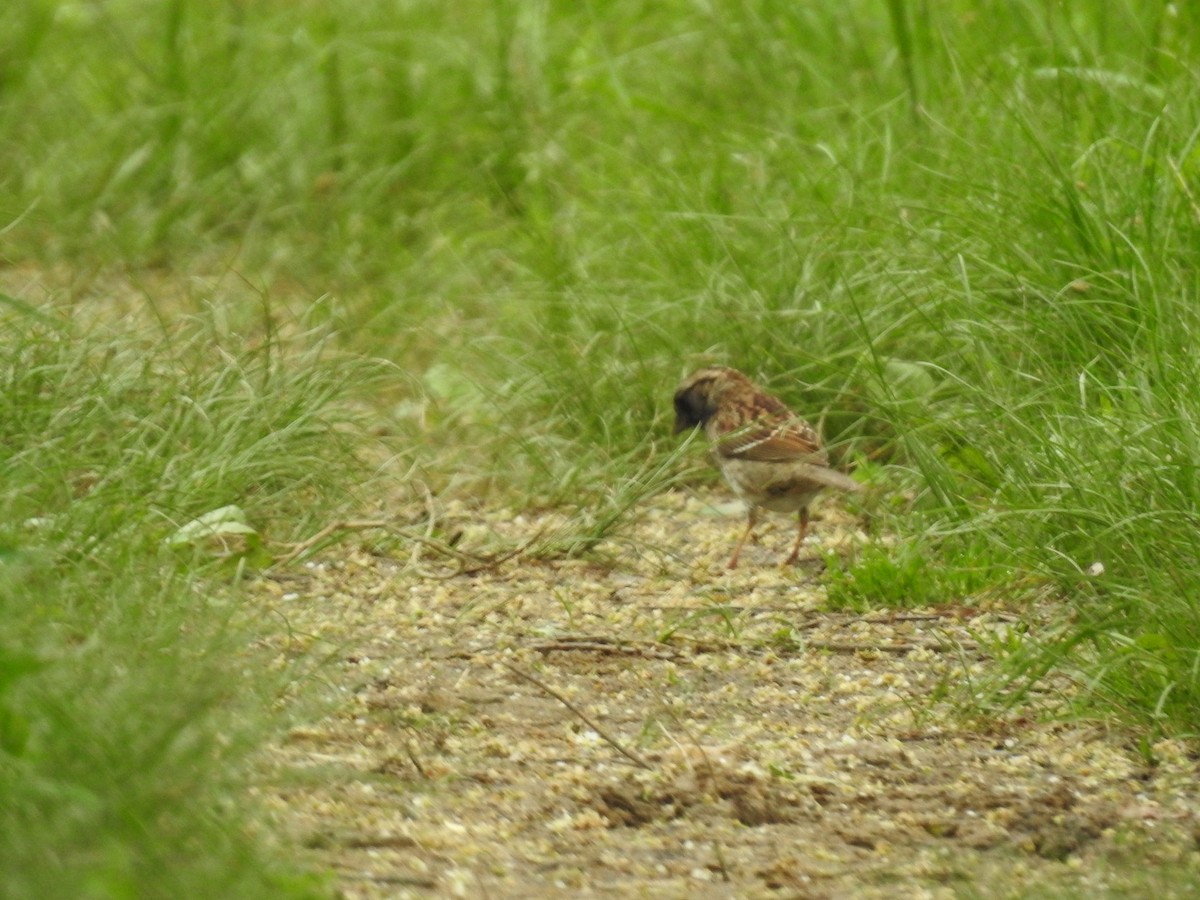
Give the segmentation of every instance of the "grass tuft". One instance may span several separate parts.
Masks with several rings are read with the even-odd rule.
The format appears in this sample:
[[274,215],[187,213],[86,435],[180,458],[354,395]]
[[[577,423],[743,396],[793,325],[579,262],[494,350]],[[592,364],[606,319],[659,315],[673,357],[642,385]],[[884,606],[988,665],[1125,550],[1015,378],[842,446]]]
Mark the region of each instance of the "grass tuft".
[[261,836],[254,814],[242,801],[249,773],[246,757],[280,720],[272,709],[289,676],[265,650],[249,649],[266,624],[239,603],[239,589],[205,553],[172,553],[166,540],[183,521],[235,500],[261,529],[280,539],[308,527],[315,503],[328,511],[346,502],[338,494],[360,468],[342,407],[347,371],[370,375],[365,365],[332,358],[319,335],[301,335],[286,344],[274,335],[247,349],[244,335],[223,334],[212,318],[189,321],[168,334],[84,326],[49,309],[12,302],[0,322],[8,338],[0,368],[5,403],[0,413],[0,446],[6,448],[0,502],[0,857],[6,896],[319,896],[323,883],[295,870]]

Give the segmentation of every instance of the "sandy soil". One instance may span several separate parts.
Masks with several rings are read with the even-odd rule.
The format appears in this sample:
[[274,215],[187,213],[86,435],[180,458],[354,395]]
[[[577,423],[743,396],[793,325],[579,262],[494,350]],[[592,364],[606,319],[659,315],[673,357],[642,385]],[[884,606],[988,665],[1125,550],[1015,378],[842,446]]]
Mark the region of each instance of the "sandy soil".
[[[944,699],[990,670],[989,642],[1019,624],[1019,610],[953,608],[849,615],[824,609],[820,554],[865,538],[828,500],[799,568],[779,569],[791,536],[789,520],[772,518],[732,574],[722,567],[741,520],[719,495],[661,495],[617,543],[603,544],[585,561],[506,561],[470,574],[453,574],[469,565],[416,540],[407,559],[380,558],[361,550],[293,566],[261,582],[262,597],[288,626],[278,641],[281,662],[328,654],[319,672],[335,699],[328,712],[274,747],[262,799],[316,866],[332,869],[343,897],[862,897],[1189,896],[1200,882],[1200,789],[1189,747],[1168,740],[1155,745],[1153,766],[1126,735],[1091,723],[1041,724],[1031,710],[968,726]],[[524,540],[554,527],[555,518],[452,506],[437,510],[439,534],[461,531],[458,549]]]

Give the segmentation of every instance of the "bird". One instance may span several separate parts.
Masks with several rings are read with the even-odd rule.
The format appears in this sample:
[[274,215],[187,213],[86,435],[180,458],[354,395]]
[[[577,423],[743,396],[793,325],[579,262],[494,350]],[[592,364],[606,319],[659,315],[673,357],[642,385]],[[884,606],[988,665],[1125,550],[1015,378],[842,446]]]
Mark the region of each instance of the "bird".
[[713,458],[725,481],[748,505],[747,524],[726,567],[735,570],[743,547],[757,523],[759,509],[798,514],[798,531],[793,549],[782,565],[795,565],[809,525],[809,504],[824,487],[850,492],[862,491],[862,484],[831,467],[819,435],[811,425],[736,369],[720,366],[700,368],[682,381],[674,394],[675,434],[700,427],[706,433]]

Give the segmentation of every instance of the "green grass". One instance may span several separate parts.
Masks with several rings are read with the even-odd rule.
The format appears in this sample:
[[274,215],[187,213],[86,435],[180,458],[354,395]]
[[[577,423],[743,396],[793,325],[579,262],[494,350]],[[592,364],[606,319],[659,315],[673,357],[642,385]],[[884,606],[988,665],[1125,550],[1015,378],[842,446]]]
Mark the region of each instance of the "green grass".
[[[170,286],[198,276],[225,286],[241,275],[284,306],[337,333],[341,348],[397,364],[388,387],[371,386],[432,490],[574,509],[576,529],[547,543],[557,552],[586,552],[686,471],[669,432],[669,396],[678,378],[701,361],[744,367],[822,423],[838,458],[869,471],[875,529],[896,537],[833,567],[831,602],[855,608],[996,598],[1049,601],[1062,622],[1027,632],[1009,648],[998,688],[978,703],[1015,702],[1048,670],[1072,676],[1082,713],[1127,721],[1149,733],[1195,734],[1200,724],[1198,398],[1193,336],[1200,325],[1200,18],[1192,5],[1155,2],[766,3],[490,2],[391,5],[33,0],[0,10],[0,225],[6,289],[30,304],[49,285],[55,318],[105,322],[113,281]],[[66,606],[67,631],[88,634],[96,606],[53,586],[83,561],[116,547],[111,586],[157,570],[160,539],[191,518],[235,501],[264,529],[297,509],[328,522],[312,473],[336,431],[288,424],[338,403],[337,380],[296,384],[254,355],[146,352],[117,330],[83,341],[5,304],[6,352],[15,380],[3,447],[20,473],[1,487],[7,559],[20,559],[21,585]],[[163,399],[180,378],[198,400],[188,408]],[[40,670],[1,684],[16,696],[45,677]],[[213,420],[241,422],[235,435],[209,427]],[[51,391],[70,372],[73,392]]]
[[314,528],[312,508],[337,509],[335,493],[360,468],[339,426],[343,376],[369,373],[362,364],[326,359],[314,334],[285,341],[269,334],[252,350],[239,349],[246,335],[226,334],[209,319],[180,324],[168,333],[78,327],[54,313],[10,302],[0,311],[3,475],[0,505],[0,864],[6,897],[317,896],[321,885],[249,838],[259,827],[238,796],[246,790],[247,757],[281,720],[271,709],[292,678],[263,650],[248,649],[269,623],[239,602],[238,566],[253,558],[244,544],[227,558],[196,541],[167,547],[181,526],[218,506],[240,503],[256,540],[285,540]]

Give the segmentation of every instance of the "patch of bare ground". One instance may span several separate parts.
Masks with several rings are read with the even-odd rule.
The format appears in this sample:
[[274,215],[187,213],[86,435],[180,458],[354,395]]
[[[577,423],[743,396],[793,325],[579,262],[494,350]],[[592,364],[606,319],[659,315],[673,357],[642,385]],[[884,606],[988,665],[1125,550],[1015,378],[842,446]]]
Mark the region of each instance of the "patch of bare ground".
[[[362,551],[301,565],[262,581],[261,591],[288,626],[278,640],[281,659],[328,652],[332,661],[319,670],[339,698],[331,711],[274,747],[263,799],[318,864],[334,870],[343,897],[781,897],[1120,896],[1128,889],[1180,897],[1197,884],[1200,797],[1195,762],[1183,744],[1160,742],[1152,769],[1122,735],[1091,725],[1051,725],[1014,717],[980,732],[962,725],[935,701],[945,688],[985,672],[987,641],[1015,623],[999,609],[943,609],[851,615],[823,610],[819,552],[863,538],[828,502],[808,546],[809,563],[787,571],[774,565],[791,536],[789,519],[775,519],[735,573],[721,567],[741,520],[695,495],[660,496],[620,541],[597,547],[594,561],[508,561],[462,576],[452,572],[469,566],[416,541],[407,560],[379,558]],[[498,534],[515,543],[553,527],[554,518],[474,511],[453,504],[440,512],[442,533],[462,527],[461,549]]]

